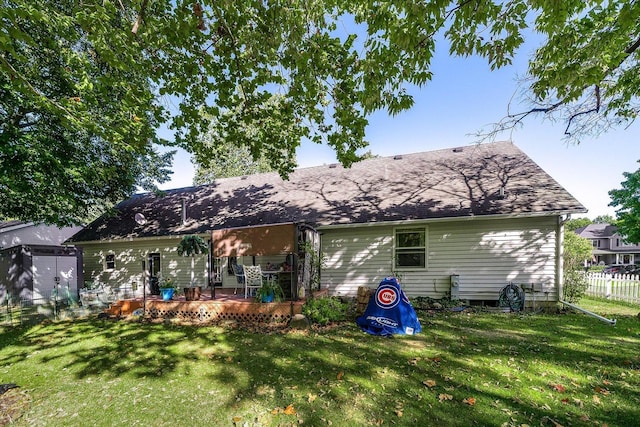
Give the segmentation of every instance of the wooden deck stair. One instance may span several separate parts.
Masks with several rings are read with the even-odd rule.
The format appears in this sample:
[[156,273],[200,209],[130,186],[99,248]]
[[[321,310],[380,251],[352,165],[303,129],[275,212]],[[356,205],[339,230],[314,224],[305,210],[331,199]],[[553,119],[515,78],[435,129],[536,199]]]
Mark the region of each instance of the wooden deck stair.
[[142,301],[134,300],[118,300],[110,305],[110,307],[105,310],[105,313],[111,316],[128,316],[132,314],[135,310],[142,307],[143,305]]

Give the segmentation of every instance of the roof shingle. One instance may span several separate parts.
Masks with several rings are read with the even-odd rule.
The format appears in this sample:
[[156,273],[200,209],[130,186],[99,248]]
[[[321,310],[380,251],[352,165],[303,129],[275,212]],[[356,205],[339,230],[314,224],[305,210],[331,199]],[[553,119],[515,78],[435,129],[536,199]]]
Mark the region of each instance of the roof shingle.
[[[581,204],[510,141],[396,156],[375,158],[356,163],[349,170],[339,166],[322,166],[298,169],[284,182],[276,172],[222,179],[206,185],[169,190],[162,196],[150,193],[136,195],[116,205],[117,215],[100,217],[74,236],[71,241],[80,241],[202,233],[215,229],[294,222],[308,222],[320,226],[329,225],[489,215],[532,215],[587,212]],[[133,216],[141,212],[148,221],[143,225],[136,223]],[[183,199],[186,205],[188,221],[183,225],[181,217]]]

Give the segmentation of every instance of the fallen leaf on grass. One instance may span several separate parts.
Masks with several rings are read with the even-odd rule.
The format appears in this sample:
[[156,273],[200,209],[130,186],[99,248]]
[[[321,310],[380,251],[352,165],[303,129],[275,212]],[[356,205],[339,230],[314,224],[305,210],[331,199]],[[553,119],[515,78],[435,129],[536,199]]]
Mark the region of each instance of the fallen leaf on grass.
[[594,404],[600,404],[600,400],[598,396],[597,395],[593,395],[593,400]]
[[314,394],[309,393],[308,396],[308,402],[310,403],[314,402],[317,398],[318,396]]
[[242,419],[242,417],[236,416],[237,417],[233,417],[233,422],[236,423],[241,421]]
[[474,406],[476,402],[476,399],[472,397],[471,397],[463,399],[463,403],[464,403],[470,406]]
[[402,417],[403,415],[403,411],[399,410],[396,410],[395,412],[397,416],[398,417]]
[[340,371],[337,375],[337,379],[340,380],[342,380],[344,376],[344,372],[342,371]]
[[284,409],[280,408],[276,408],[271,411],[271,414],[275,415],[283,413],[287,415],[293,415],[297,414],[292,404],[290,404]]
[[439,401],[442,402],[446,400],[452,400],[453,398],[453,396],[449,394],[441,393],[438,397]]
[[596,392],[601,394],[606,395],[610,394],[610,393],[606,388],[602,388],[598,386],[596,386],[595,389]]
[[436,385],[436,381],[429,379],[429,380],[422,381],[424,385],[430,388],[432,388]]
[[563,385],[559,384],[554,384],[552,388],[556,391],[562,393],[566,391],[566,389]]

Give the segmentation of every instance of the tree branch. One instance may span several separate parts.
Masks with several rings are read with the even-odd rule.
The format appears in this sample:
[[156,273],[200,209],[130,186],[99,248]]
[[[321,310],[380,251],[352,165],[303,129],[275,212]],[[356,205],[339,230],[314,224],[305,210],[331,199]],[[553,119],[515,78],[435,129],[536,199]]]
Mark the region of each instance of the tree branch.
[[141,6],[140,11],[134,24],[131,31],[134,35],[137,35],[138,30],[141,24],[144,19],[145,10],[146,10],[148,4],[148,0],[143,0]]

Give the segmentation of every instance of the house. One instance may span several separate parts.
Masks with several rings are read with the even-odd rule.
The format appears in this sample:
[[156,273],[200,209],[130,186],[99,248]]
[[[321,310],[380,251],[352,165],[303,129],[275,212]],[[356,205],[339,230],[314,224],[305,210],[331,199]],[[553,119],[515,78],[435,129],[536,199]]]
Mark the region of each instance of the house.
[[16,221],[5,221],[0,223],[0,299],[4,300],[7,293],[14,298],[19,298],[35,302],[44,301],[49,299],[54,290],[72,294],[76,294],[78,281],[82,282],[82,262],[81,253],[77,248],[62,245],[63,242],[81,229],[81,227],[60,227]]
[[[510,282],[536,285],[536,298],[557,301],[562,274],[561,256],[563,224],[570,214],[587,212],[584,207],[517,147],[509,141],[364,160],[347,169],[335,164],[298,169],[285,181],[275,172],[217,180],[207,185],[136,195],[116,206],[116,215],[100,217],[69,240],[84,249],[84,277],[118,286],[146,284],[146,278],[168,273],[181,282],[214,283],[228,289],[238,285],[230,264],[280,264],[287,260],[298,266],[310,264],[301,247],[309,243],[319,246],[323,259],[319,283],[311,283],[307,272],[292,273],[292,297],[318,286],[328,289],[332,295],[356,296],[359,286],[374,287],[386,276],[397,274],[408,296],[452,297],[473,301],[497,300],[500,290]],[[209,239],[213,252],[196,260],[195,270],[175,252],[178,238],[193,233]]]
[[609,265],[632,265],[640,261],[640,245],[627,243],[624,236],[620,235],[616,226],[607,224],[590,224],[586,226],[576,229],[575,232],[582,237],[591,240],[593,247],[593,260],[596,264]]

